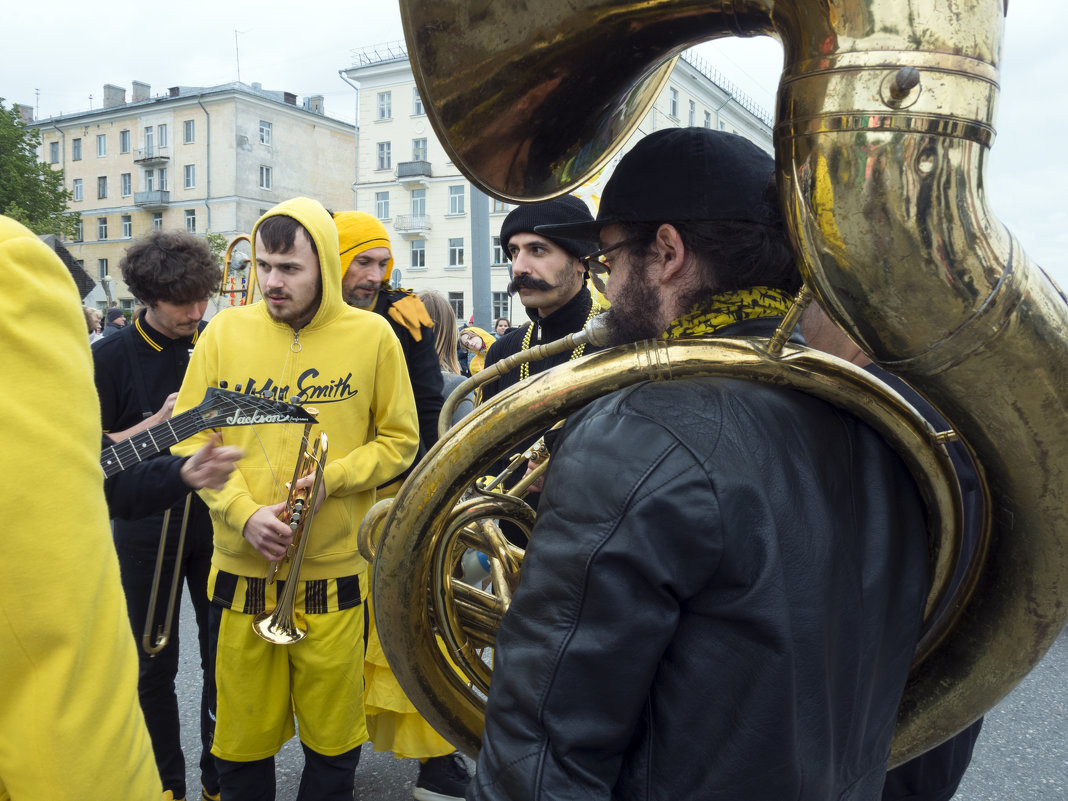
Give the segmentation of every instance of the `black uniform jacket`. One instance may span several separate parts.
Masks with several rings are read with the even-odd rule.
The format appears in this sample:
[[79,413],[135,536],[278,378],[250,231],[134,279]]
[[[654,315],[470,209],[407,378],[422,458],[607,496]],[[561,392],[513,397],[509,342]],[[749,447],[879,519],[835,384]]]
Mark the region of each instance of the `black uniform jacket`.
[[[855,801],[880,798],[898,705],[919,631],[928,583],[924,510],[915,485],[901,459],[868,426],[825,402],[793,390],[744,380],[708,378],[642,384],[607,395],[570,417],[557,443],[516,595],[499,631],[483,746],[468,799],[699,799],[703,801]],[[771,334],[777,320],[753,320],[723,329],[723,335]]]

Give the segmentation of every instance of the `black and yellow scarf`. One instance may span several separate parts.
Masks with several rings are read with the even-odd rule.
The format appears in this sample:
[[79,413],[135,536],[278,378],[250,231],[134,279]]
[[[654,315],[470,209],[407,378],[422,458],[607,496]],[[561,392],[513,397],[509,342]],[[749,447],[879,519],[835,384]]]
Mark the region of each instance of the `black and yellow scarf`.
[[728,325],[752,319],[784,316],[792,305],[793,299],[789,293],[779,289],[759,286],[744,289],[718,293],[705,303],[694,307],[688,312],[673,321],[662,335],[666,339],[706,336]]

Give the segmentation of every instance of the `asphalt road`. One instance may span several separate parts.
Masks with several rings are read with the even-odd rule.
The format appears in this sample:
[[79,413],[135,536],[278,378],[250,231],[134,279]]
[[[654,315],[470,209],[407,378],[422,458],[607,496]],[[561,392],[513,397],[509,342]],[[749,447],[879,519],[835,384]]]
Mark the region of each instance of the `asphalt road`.
[[[1031,674],[1004,701],[988,713],[974,753],[973,762],[953,801],[1057,801],[1068,798],[1068,633],[1067,629]],[[183,717],[183,741],[189,766],[189,791],[200,786],[197,770],[199,685],[194,618],[187,599],[183,598],[181,632],[182,652],[177,686]],[[391,754],[377,754],[366,744],[357,773],[355,801],[408,801],[411,797],[418,767],[412,761],[394,759]],[[296,738],[286,745],[275,760],[278,778],[277,801],[294,801],[304,758]]]

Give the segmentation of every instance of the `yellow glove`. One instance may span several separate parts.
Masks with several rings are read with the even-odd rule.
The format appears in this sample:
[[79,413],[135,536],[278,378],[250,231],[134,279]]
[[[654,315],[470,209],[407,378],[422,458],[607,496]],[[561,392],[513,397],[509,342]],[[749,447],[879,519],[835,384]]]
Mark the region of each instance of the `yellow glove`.
[[423,303],[416,296],[407,294],[391,304],[388,310],[388,315],[394,320],[409,330],[416,342],[421,341],[422,337],[421,326],[433,328],[433,322]]

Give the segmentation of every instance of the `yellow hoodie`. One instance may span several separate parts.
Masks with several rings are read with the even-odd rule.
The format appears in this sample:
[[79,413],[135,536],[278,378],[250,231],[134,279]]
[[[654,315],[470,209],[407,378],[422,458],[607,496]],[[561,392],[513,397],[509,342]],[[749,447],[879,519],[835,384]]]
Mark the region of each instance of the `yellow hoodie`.
[[74,281],[58,257],[24,226],[0,216],[0,328],[3,374],[25,388],[5,399],[2,430],[7,498],[19,519],[5,526],[0,574],[0,799],[78,799],[86,796],[158,801],[163,792],[137,695],[137,660],[109,526],[100,465],[100,414],[84,318]]
[[[337,578],[362,572],[367,565],[356,550],[356,527],[375,500],[375,489],[405,470],[416,456],[418,441],[416,410],[402,350],[387,321],[378,315],[350,307],[343,302],[337,229],[326,210],[314,200],[299,198],[277,205],[259,220],[251,233],[254,243],[258,226],[269,216],[286,215],[298,220],[311,235],[319,255],[323,289],[321,304],[311,321],[297,332],[272,318],[262,300],[252,305],[225,309],[213,318],[195,346],[174,414],[197,405],[207,388],[225,382],[229,388],[246,392],[278,392],[281,399],[307,393],[306,405],[316,409],[319,422],[311,436],[325,430],[330,441],[324,479],[328,495],[311,525],[300,580]],[[215,542],[212,565],[221,570],[248,578],[266,575],[267,561],[241,536],[246,521],[258,508],[284,501],[299,451],[302,426],[274,425],[222,428],[223,443],[239,445],[247,453],[222,491],[200,491],[213,517]],[[206,432],[182,443],[171,451],[189,455],[205,442]]]

